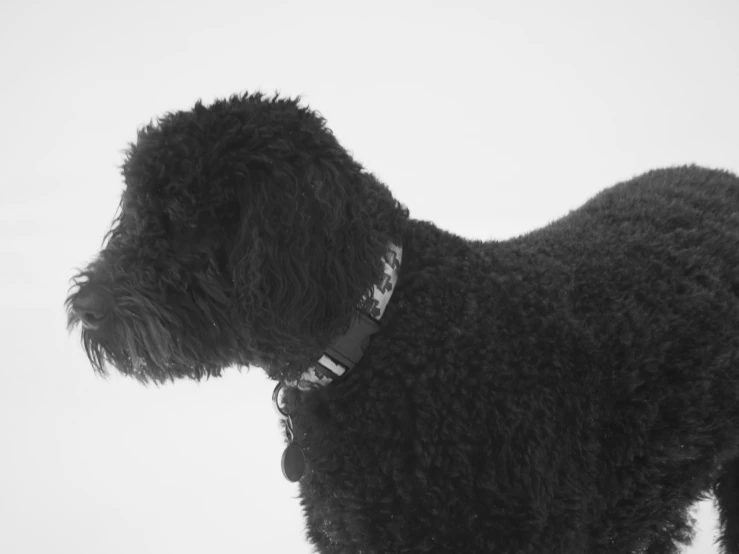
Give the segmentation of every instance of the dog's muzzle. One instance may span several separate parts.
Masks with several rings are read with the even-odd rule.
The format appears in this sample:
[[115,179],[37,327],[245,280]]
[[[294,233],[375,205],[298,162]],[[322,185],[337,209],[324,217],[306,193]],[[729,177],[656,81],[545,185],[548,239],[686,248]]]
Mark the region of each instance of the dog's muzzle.
[[108,314],[107,302],[103,295],[93,290],[80,290],[70,303],[70,309],[79,320],[85,330],[98,330],[103,324]]

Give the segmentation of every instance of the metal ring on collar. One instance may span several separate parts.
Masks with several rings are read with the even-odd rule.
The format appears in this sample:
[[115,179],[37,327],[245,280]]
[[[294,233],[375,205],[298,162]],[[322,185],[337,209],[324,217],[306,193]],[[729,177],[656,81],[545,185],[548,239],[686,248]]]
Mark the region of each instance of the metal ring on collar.
[[285,383],[279,382],[278,383],[274,390],[272,398],[273,402],[273,406],[280,417],[284,419],[288,419],[290,414],[286,412],[280,407],[279,398],[279,394],[283,387]]

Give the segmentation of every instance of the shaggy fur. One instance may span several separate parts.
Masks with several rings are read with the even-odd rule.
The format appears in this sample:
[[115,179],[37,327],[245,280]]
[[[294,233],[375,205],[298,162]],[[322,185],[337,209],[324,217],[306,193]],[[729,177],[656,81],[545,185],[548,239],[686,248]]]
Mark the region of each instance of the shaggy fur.
[[67,301],[70,327],[81,322],[82,340],[93,366],[102,373],[108,364],[145,382],[219,375],[226,366],[261,365],[274,380],[294,381],[350,323],[355,311],[383,271],[381,259],[389,240],[404,246],[399,281],[377,333],[361,363],[336,383],[312,392],[289,389],[285,399],[309,467],[299,485],[310,541],[324,554],[457,553],[674,553],[691,538],[690,505],[714,491],[720,510],[723,546],[728,554],[739,554],[739,181],[730,173],[691,166],[654,171],[606,190],[566,217],[528,235],[501,242],[470,241],[411,218],[385,187],[347,154],[318,116],[294,100],[243,95],[166,116],[141,130],[122,167],[126,185],[119,214],[100,254],[79,276]]

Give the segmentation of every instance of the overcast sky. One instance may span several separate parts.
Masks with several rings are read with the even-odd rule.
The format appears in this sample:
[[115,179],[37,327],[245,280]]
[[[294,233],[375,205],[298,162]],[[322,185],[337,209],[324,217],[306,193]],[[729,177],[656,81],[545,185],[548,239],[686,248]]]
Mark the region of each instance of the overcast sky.
[[[567,213],[601,189],[655,167],[692,162],[739,171],[739,3],[733,0],[608,2],[568,1],[331,2],[319,1],[37,1],[5,0],[0,6],[0,159],[0,304],[4,361],[0,402],[0,553],[73,553],[77,554],[308,552],[296,487],[283,480],[279,466],[283,439],[270,404],[272,385],[257,369],[198,384],[184,382],[155,389],[116,376],[106,381],[93,375],[75,336],[66,335],[63,305],[71,275],[95,254],[114,214],[121,189],[120,155],[139,127],[157,115],[235,93],[258,90],[296,95],[325,116],[338,139],[410,209],[411,215],[468,238],[501,240],[535,229]],[[702,531],[692,552],[711,553],[712,506],[705,502],[699,515]]]

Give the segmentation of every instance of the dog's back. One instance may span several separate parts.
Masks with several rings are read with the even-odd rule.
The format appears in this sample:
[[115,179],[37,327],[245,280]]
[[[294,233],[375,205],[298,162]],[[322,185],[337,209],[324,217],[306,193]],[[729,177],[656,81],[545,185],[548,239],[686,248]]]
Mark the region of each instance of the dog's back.
[[[578,420],[573,427],[582,430],[574,446],[588,449],[586,466],[592,488],[590,513],[594,513],[589,534],[595,545],[613,541],[613,551],[644,545],[670,544],[690,536],[688,507],[708,492],[723,467],[724,479],[737,469],[728,462],[736,456],[739,442],[739,181],[728,173],[689,167],[654,171],[603,192],[569,216],[540,231],[510,243],[510,249],[536,253],[546,267],[559,276],[559,315],[577,330],[575,334],[590,363],[585,367],[571,367],[576,373],[556,371],[557,376],[574,387],[563,395],[576,405],[570,410],[555,406],[550,415],[561,421],[568,412]],[[732,512],[739,503],[738,492],[725,487],[717,494],[722,515]],[[737,521],[728,524],[726,544],[737,548]],[[546,346],[531,356],[545,358]]]

